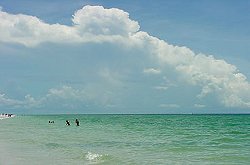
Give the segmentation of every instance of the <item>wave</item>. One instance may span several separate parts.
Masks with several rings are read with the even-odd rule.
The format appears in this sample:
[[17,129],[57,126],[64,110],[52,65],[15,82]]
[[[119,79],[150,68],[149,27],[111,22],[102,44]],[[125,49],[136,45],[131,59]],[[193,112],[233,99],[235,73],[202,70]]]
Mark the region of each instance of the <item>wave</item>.
[[88,151],[85,155],[85,161],[88,161],[85,163],[90,165],[93,164],[104,164],[102,163],[109,164],[113,164],[114,160],[116,162],[119,160],[115,160],[111,155],[105,154],[92,153]]
[[103,155],[94,153],[88,152],[85,156],[86,159],[90,161],[94,161],[99,160],[103,157]]

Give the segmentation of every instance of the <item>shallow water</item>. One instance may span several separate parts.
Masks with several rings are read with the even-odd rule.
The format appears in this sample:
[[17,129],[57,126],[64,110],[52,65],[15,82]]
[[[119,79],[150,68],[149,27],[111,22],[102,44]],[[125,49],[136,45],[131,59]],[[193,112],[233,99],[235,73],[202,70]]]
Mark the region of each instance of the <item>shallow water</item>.
[[[0,165],[42,165],[47,164],[57,165],[104,164],[206,164],[249,164],[250,160],[250,115],[44,115],[38,116],[17,116],[13,118],[0,120]],[[75,126],[74,121],[77,118],[80,122],[80,127]],[[65,126],[65,120],[71,120],[71,126]],[[49,124],[52,119],[55,123]]]

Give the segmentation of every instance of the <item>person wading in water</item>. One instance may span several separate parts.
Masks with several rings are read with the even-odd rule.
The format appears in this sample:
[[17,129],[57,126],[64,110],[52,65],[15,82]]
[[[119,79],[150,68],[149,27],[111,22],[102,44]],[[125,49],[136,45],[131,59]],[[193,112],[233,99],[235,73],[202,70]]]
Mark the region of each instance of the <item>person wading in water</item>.
[[79,127],[79,122],[77,118],[75,121],[77,127],[78,125]]

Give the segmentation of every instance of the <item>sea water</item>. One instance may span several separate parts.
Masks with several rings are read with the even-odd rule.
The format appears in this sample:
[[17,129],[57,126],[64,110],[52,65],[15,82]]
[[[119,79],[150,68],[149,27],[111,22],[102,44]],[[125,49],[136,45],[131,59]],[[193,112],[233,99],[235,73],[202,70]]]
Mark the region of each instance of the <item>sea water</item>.
[[[250,115],[39,115],[31,116],[18,116],[0,120],[0,165],[79,165],[98,164],[117,165],[168,164],[228,164],[250,164]],[[80,126],[77,127],[74,122],[76,118],[80,121]],[[65,122],[67,120],[71,121],[71,126],[66,126]],[[54,123],[49,123],[49,121],[54,121]]]

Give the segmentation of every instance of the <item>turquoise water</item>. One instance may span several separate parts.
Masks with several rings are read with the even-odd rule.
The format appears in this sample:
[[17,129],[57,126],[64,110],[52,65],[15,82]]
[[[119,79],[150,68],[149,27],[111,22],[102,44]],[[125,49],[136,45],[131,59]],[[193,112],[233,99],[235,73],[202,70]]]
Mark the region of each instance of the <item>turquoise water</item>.
[[[94,164],[134,164],[220,164],[250,164],[250,115],[45,115],[41,116],[17,116],[13,118],[0,120],[0,165],[71,165]],[[74,121],[77,118],[80,122],[80,127],[75,126]],[[71,126],[65,126],[65,120],[70,120]],[[55,124],[49,124],[49,120],[53,120]]]

